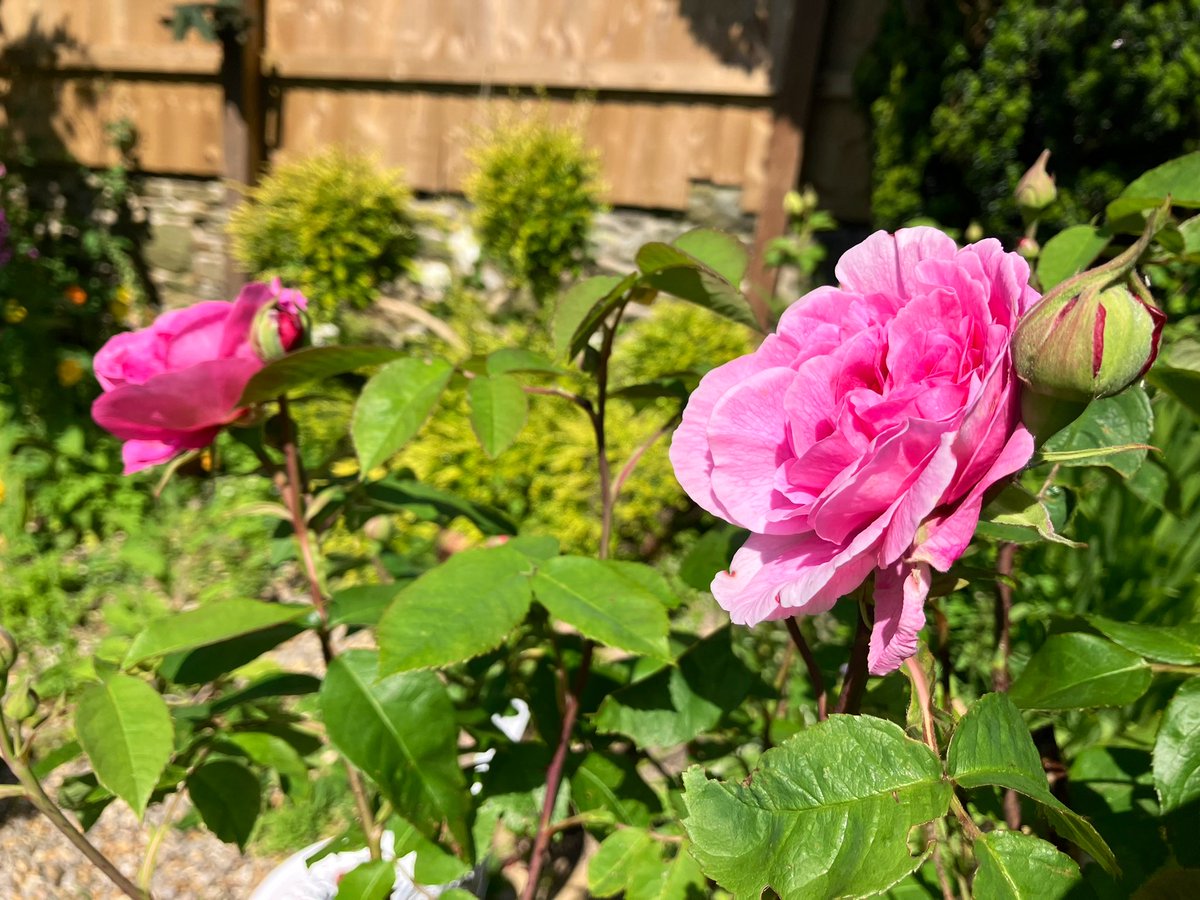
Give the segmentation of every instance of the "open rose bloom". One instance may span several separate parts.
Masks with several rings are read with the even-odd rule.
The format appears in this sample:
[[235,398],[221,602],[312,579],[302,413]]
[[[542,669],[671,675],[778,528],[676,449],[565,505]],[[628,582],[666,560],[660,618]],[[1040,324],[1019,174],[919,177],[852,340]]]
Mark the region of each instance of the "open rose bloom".
[[150,327],[114,336],[95,354],[94,371],[104,391],[92,407],[93,418],[101,426],[125,442],[122,451],[125,474],[167,461],[182,451],[207,447],[222,429],[247,412],[237,404],[248,381],[265,365],[255,342],[255,327],[263,322],[260,312],[270,312],[270,327],[277,329],[281,343],[288,349],[301,339],[300,315],[307,302],[298,291],[283,289],[277,280],[269,284],[247,284],[234,302],[210,301],[163,314]]
[[873,675],[892,671],[915,652],[933,569],[945,571],[964,553],[977,525],[986,489],[1021,469],[1033,455],[1033,438],[1019,422],[1018,386],[1008,345],[1019,317],[1039,296],[1028,284],[1028,263],[990,239],[961,248],[935,228],[910,228],[891,234],[879,231],[845,254],[836,267],[839,286],[818,288],[789,308],[758,350],[707,373],[691,397],[669,452],[678,479],[690,496],[708,512],[753,532],[725,572],[717,574],[711,591],[736,624],[825,612],[873,574],[875,610],[868,665]]

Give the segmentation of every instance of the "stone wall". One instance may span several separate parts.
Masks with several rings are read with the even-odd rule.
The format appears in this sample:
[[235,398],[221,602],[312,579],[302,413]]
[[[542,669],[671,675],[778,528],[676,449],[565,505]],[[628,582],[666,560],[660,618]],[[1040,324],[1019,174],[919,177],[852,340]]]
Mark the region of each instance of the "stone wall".
[[226,281],[228,241],[224,231],[228,215],[225,188],[219,180],[180,177],[146,176],[138,180],[136,206],[149,225],[149,239],[142,249],[149,274],[164,308],[186,305],[197,300],[229,299]]
[[[208,299],[230,299],[237,285],[226,286],[229,244],[224,228],[228,219],[225,188],[219,180],[145,175],[136,182],[135,216],[147,222],[149,239],[143,247],[143,257],[162,306],[170,308]],[[749,243],[753,233],[754,218],[740,211],[740,189],[696,183],[687,214],[613,208],[601,214],[594,225],[590,251],[599,271],[624,273],[633,267],[636,250],[649,241],[668,241],[691,228],[702,225],[730,231]],[[470,234],[470,208],[460,196],[418,198],[414,203],[421,220],[422,253],[415,264],[419,280],[429,280],[427,287],[435,290],[448,272],[443,264],[453,263],[452,235]],[[485,271],[485,282],[499,276]]]

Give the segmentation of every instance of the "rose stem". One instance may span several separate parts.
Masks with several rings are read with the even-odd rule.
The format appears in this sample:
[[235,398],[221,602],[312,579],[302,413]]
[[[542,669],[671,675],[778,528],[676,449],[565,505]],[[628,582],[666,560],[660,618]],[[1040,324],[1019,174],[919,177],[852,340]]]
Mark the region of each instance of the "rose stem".
[[816,699],[818,720],[823,722],[827,717],[827,692],[822,673],[794,617],[785,618],[785,624],[790,635],[805,664]]
[[868,675],[867,664],[870,636],[870,627],[859,609],[857,628],[847,672],[835,710],[836,713],[858,715]]
[[[924,741],[940,759],[940,753],[935,732],[931,688],[924,671],[913,656],[903,662],[912,682],[912,687],[922,715],[922,729]],[[972,840],[979,838],[981,833],[978,827],[971,818],[957,796],[952,796],[951,808],[960,822],[967,836]]]
[[40,812],[121,891],[133,900],[152,900],[151,892],[140,888],[124,875],[67,817],[49,797],[25,760],[15,752],[4,715],[0,712],[0,756],[17,778],[29,802]]
[[[281,395],[278,400],[281,421],[282,447],[285,458],[285,473],[277,474],[277,485],[287,504],[292,520],[293,530],[308,582],[311,599],[320,619],[316,632],[320,642],[324,662],[327,670],[335,655],[328,627],[328,610],[322,590],[310,541],[304,506],[305,480],[302,474],[294,424],[290,416],[287,398]],[[343,757],[349,786],[361,821],[371,860],[381,860],[380,836],[365,786],[358,772],[351,762]]]
[[[1011,652],[1011,621],[1012,593],[1011,578],[1014,566],[1016,543],[1006,543],[1000,546],[997,556],[995,588],[994,627],[996,651],[992,677],[994,690],[1007,693],[1011,683],[1009,660]],[[1021,825],[1021,814],[1020,801],[1016,791],[1009,788],[1004,791],[1003,806],[1006,825],[1011,830],[1018,831]]]
[[784,645],[783,657],[773,685],[780,696],[773,709],[768,708],[766,702],[762,704],[764,717],[762,747],[764,752],[773,746],[771,731],[774,719],[783,717],[786,713],[788,703],[787,684],[789,674],[796,652],[795,646],[790,642]]
[[[579,712],[581,696],[586,686],[593,655],[593,644],[585,638],[582,656],[573,687],[564,697],[562,725],[559,740],[546,775],[546,792],[530,859],[527,881],[521,894],[522,900],[534,900],[551,836],[550,822],[560,786],[571,735]],[[601,536],[597,555],[600,560],[608,559],[615,499],[611,481],[611,471],[607,451],[605,421],[607,394],[608,366],[616,330],[624,311],[624,303],[617,307],[612,322],[604,326],[596,373],[597,385],[597,401],[594,408],[590,404],[570,396],[589,416],[592,423],[597,449],[597,465],[601,506]],[[564,664],[563,681],[568,680]]]

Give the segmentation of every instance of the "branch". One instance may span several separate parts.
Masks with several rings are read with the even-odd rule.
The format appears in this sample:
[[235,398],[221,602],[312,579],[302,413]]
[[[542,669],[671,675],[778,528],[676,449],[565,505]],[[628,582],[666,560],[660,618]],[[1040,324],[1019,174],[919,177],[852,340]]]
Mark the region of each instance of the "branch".
[[[292,520],[293,530],[308,582],[310,597],[320,619],[320,623],[316,630],[326,668],[335,656],[328,627],[328,610],[321,587],[314,554],[310,542],[304,496],[305,488],[296,441],[294,424],[290,416],[286,396],[280,396],[278,401],[282,423],[282,434],[285,470],[276,474],[276,483],[287,504]],[[354,798],[372,861],[381,859],[380,833],[376,825],[365,786],[358,772],[349,760],[345,760],[348,785]]]
[[662,437],[670,431],[679,420],[682,412],[677,412],[658,429],[632,453],[619,473],[613,484],[611,493],[614,506],[624,485],[645,453]]
[[785,618],[785,624],[791,637],[805,664],[813,690],[816,696],[818,720],[823,721],[827,719],[827,692],[822,673],[794,617]]
[[0,759],[4,760],[18,780],[28,801],[40,812],[97,868],[123,893],[134,900],[152,900],[151,892],[140,888],[124,875],[86,836],[58,807],[47,794],[27,763],[15,753],[4,716],[0,712]]
[[[1012,590],[1010,579],[1013,571],[1016,549],[1016,543],[1005,543],[1000,548],[997,555],[994,610],[995,654],[992,679],[994,689],[999,692],[1007,692],[1011,684],[1009,661],[1011,652],[1011,624]],[[1018,831],[1021,826],[1021,811],[1020,800],[1015,790],[1009,788],[1004,790],[1003,803],[1005,822],[1010,830]]]
[[857,616],[857,628],[847,672],[837,704],[835,712],[858,715],[868,676],[867,663],[871,628],[863,617],[861,607]]

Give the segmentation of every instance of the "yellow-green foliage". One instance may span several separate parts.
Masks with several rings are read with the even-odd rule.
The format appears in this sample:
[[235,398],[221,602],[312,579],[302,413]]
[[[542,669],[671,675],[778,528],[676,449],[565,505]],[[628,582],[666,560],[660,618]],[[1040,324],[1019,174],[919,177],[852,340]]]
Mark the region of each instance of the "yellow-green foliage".
[[[423,480],[506,510],[529,530],[556,535],[567,552],[595,552],[600,530],[594,439],[590,423],[577,407],[556,398],[532,396],[529,420],[514,446],[494,461],[481,451],[468,423],[466,398],[461,390],[447,395],[443,407],[401,457]],[[618,342],[613,364],[614,388],[697,366],[712,366],[751,350],[750,332],[691,304],[659,300],[650,316],[631,324]],[[615,529],[618,540],[635,547],[648,537],[661,537],[668,529],[671,508],[682,508],[685,499],[674,478],[667,455],[668,439],[660,439],[643,457],[623,491],[616,510]],[[640,409],[616,399],[609,404],[607,427],[613,472],[618,471],[632,451],[667,420],[676,402],[662,400]],[[471,334],[481,343],[471,350],[485,351],[520,338],[518,334],[480,339],[478,329]],[[541,336],[529,335],[524,343],[537,349]]]
[[550,124],[542,114],[500,124],[470,151],[469,158],[474,168],[465,185],[466,196],[475,206],[474,223],[483,249],[517,284],[529,288],[537,298],[546,296],[557,287],[564,273],[576,273],[585,257],[587,239],[594,216],[601,208],[597,158],[573,127]]
[[235,256],[258,279],[276,276],[304,291],[312,303],[311,312],[319,320],[333,319],[340,308],[365,308],[376,298],[380,285],[404,273],[418,246],[411,209],[411,194],[398,170],[384,170],[368,158],[335,148],[305,159],[281,165],[263,180],[234,212],[229,226]]

